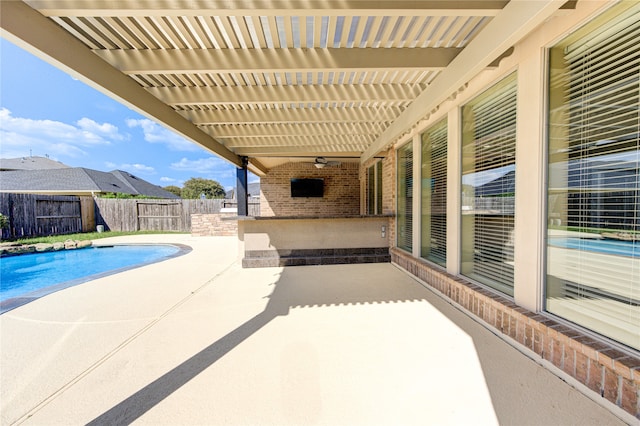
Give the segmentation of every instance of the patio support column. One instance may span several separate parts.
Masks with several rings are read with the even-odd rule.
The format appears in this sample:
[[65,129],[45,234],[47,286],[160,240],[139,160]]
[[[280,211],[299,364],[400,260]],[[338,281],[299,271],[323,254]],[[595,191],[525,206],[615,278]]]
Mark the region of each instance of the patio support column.
[[546,121],[544,117],[546,112],[545,59],[543,52],[535,48],[537,44],[523,51],[532,53],[521,59],[518,69],[517,125],[516,130],[515,213],[516,221],[514,233],[514,297],[516,304],[534,312],[541,310],[543,306],[542,300],[544,275],[544,248],[546,228],[546,213],[545,209],[546,199],[546,161],[544,153],[546,142]]
[[422,243],[421,238],[422,230],[421,232],[422,224],[421,207],[422,169],[421,164],[422,160],[421,149],[421,134],[414,134],[412,140],[413,148],[413,189],[412,220],[412,253],[414,257],[419,258],[421,257],[421,249]]
[[248,157],[244,156],[241,159],[242,166],[236,169],[237,173],[236,195],[237,199],[237,212],[238,216],[248,216],[248,206],[247,175]]
[[446,231],[447,251],[446,270],[451,274],[456,275],[460,274],[461,250],[461,166],[461,109],[457,107],[448,112],[448,147],[447,172],[447,210]]

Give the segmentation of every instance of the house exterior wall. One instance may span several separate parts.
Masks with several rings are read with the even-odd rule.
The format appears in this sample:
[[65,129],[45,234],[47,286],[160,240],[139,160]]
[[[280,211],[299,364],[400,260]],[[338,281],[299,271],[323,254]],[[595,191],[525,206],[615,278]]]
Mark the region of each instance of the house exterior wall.
[[[360,208],[361,214],[366,214],[367,206],[367,169],[378,162],[382,169],[382,210],[381,215],[391,216],[395,215],[396,209],[396,151],[392,149],[388,151],[380,154],[381,159],[371,159],[360,166],[359,173],[359,179],[361,187],[361,193]],[[395,246],[396,238],[395,221],[391,220],[385,232],[390,246]]]
[[601,398],[611,404],[612,409],[621,409],[638,418],[638,394],[640,387],[639,362],[637,358],[628,355],[596,340],[590,335],[544,315],[527,310],[508,298],[497,294],[483,287],[464,280],[394,247],[391,252],[392,261],[415,276],[426,285],[432,288],[460,308],[466,311],[484,325],[514,344],[520,345],[527,354],[582,391],[592,393],[592,398]]
[[[261,177],[260,210],[262,216],[323,216],[360,215],[360,196],[359,163],[345,163],[335,166],[328,166],[321,169],[316,168],[313,163],[296,162],[283,164],[270,170],[265,176]],[[324,196],[320,198],[291,198],[290,181],[294,178],[324,178]]]
[[[384,160],[384,213],[395,213],[397,168],[395,152],[406,144],[414,144],[414,156],[420,157],[415,140],[423,131],[447,116],[449,129],[447,220],[447,265],[443,268],[422,259],[415,247],[421,244],[415,239],[413,254],[397,248],[395,226],[390,226],[390,242],[392,261],[432,287],[509,340],[526,348],[532,356],[587,393],[593,391],[592,398],[600,399],[613,410],[621,410],[640,419],[640,357],[636,351],[623,347],[563,320],[549,315],[544,311],[545,249],[547,228],[546,219],[546,134],[547,48],[612,6],[614,2],[577,2],[576,10],[553,17],[515,46],[513,54],[502,60],[498,67],[481,72],[432,112],[425,111],[425,118],[396,141]],[[518,73],[515,212],[514,245],[514,297],[501,295],[460,275],[461,231],[461,107],[476,96],[513,72]],[[419,237],[421,213],[420,202],[413,202],[413,233]],[[421,182],[420,167],[413,166],[413,182]]]
[[396,198],[396,183],[395,179],[396,175],[395,171],[396,169],[396,153],[394,149],[387,152],[382,160],[383,174],[383,191],[382,214],[395,214],[396,208],[395,202]]

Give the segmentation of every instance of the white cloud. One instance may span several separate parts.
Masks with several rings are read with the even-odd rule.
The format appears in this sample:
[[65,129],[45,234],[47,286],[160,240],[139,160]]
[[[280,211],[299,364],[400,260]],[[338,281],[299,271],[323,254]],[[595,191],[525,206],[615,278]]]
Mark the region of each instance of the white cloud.
[[200,174],[208,174],[222,171],[226,171],[232,166],[223,160],[215,157],[208,157],[195,160],[188,160],[187,158],[183,158],[178,162],[171,164],[171,168],[175,170],[192,172]]
[[156,172],[154,167],[138,163],[130,164],[126,163],[122,164],[117,164],[110,162],[105,162],[106,167],[111,169],[115,169],[127,171],[133,174],[144,174],[148,175],[153,174]]
[[161,183],[165,186],[174,186],[183,187],[185,180],[181,179],[177,179],[169,177],[164,176],[159,179]]
[[2,156],[6,158],[18,157],[31,154],[38,155],[48,154],[52,157],[79,157],[87,155],[86,148],[98,146],[110,145],[111,141],[126,139],[123,135],[119,133],[118,128],[108,123],[99,124],[88,118],[81,119],[74,125],[52,120],[37,120],[13,116],[7,108],[0,108],[0,138],[2,142]]
[[94,134],[101,135],[106,138],[113,140],[124,140],[125,136],[119,133],[118,128],[112,124],[108,123],[104,123],[100,124],[86,117],[81,119],[76,123],[80,129],[90,134]]
[[170,183],[179,183],[184,182],[174,178],[166,177],[165,178],[164,176],[159,179],[161,182]]
[[166,145],[168,149],[175,151],[197,151],[202,149],[195,144],[148,119],[129,119],[125,121],[129,127],[132,128],[140,127],[144,134],[145,141],[152,143],[157,143]]
[[155,172],[155,168],[153,167],[138,163],[133,163],[135,164],[124,164],[121,166],[123,170],[126,170],[131,172],[132,170],[139,173],[148,174],[154,174]]
[[184,158],[177,162],[171,164],[170,168],[177,171],[190,173],[192,177],[203,177],[209,179],[215,180],[224,186],[229,184],[231,182],[235,182],[235,167],[227,162],[216,157],[207,157],[202,159],[191,160]]

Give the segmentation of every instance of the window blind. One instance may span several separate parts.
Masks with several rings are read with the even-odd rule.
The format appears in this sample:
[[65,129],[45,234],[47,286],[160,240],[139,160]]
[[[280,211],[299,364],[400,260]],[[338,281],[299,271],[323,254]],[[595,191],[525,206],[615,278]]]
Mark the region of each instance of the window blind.
[[513,295],[514,219],[517,80],[515,72],[464,106],[462,111],[463,129],[462,150],[463,154],[462,175],[463,192],[462,213],[462,274],[507,294]]
[[422,214],[421,251],[422,257],[442,266],[446,266],[446,206],[447,184],[447,120],[445,119],[435,124],[422,135],[422,159],[421,163],[422,171],[422,185],[421,189],[422,199],[421,210]]
[[403,147],[398,150],[397,167],[397,186],[398,190],[397,201],[397,211],[396,215],[397,225],[397,247],[411,252],[413,247],[412,235],[413,225],[412,215],[413,203],[413,153],[412,144],[408,143]]
[[547,258],[546,310],[634,348],[640,349],[640,46],[640,7],[636,6],[623,11],[613,10],[618,16],[599,19],[558,44],[550,51],[550,116],[548,214],[549,218]]

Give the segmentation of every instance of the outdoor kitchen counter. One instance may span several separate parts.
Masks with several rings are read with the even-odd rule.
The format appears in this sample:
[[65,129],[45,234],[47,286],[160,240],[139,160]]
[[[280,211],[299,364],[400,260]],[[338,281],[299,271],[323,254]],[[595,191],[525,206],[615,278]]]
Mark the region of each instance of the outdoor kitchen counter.
[[[239,254],[245,266],[249,266],[249,259],[279,259],[287,257],[305,258],[309,261],[325,263],[345,255],[354,256],[376,256],[382,253],[388,254],[389,241],[388,234],[393,215],[355,215],[349,216],[262,217],[238,217]],[[259,266],[274,266],[273,262],[262,261]]]

